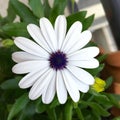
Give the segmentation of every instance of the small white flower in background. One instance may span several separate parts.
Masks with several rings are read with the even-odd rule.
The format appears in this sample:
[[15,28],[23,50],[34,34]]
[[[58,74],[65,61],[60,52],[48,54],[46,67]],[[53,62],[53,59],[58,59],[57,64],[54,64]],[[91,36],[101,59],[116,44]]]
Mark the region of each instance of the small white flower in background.
[[28,32],[35,41],[35,42],[26,38],[22,37],[17,37],[14,41],[17,46],[24,51],[22,51],[17,52],[13,53],[12,58],[17,63],[12,69],[13,72],[17,74],[24,74],[28,73],[19,83],[20,88],[27,88],[31,87],[29,94],[29,99],[34,100],[41,96],[42,96],[42,99],[43,103],[48,104],[52,101],[56,92],[59,101],[62,105],[66,102],[67,98],[67,92],[75,103],[76,102],[79,101],[80,97],[80,92],[86,93],[89,89],[89,86],[94,84],[94,79],[92,75],[83,69],[81,68],[88,68],[92,69],[97,67],[100,65],[99,64],[98,60],[93,57],[96,57],[99,53],[99,49],[96,47],[91,47],[83,48],[91,39],[92,36],[90,31],[88,30],[82,32],[82,26],[81,22],[78,21],[73,24],[70,28],[66,34],[67,25],[65,16],[59,15],[61,16],[58,16],[55,22],[54,28],[48,19],[44,17],[40,19],[40,27],[37,26],[33,24],[29,24],[27,27]]

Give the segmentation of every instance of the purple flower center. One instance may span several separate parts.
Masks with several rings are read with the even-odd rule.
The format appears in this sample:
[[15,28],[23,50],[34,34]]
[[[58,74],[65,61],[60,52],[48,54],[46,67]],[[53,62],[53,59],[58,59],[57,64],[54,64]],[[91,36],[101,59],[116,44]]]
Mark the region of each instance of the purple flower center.
[[62,53],[64,52],[58,51],[56,52],[55,52],[51,54],[49,59],[50,63],[50,67],[56,70],[60,70],[66,68],[67,63],[67,59],[66,54]]

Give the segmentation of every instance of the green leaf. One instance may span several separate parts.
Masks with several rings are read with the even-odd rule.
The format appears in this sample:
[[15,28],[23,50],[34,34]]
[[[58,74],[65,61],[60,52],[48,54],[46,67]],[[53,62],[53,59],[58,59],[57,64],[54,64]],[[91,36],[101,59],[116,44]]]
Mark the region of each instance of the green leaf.
[[44,0],[44,6],[43,4],[44,8],[44,13],[45,17],[49,18],[51,10],[51,8],[48,2],[48,0]]
[[113,78],[111,77],[110,77],[106,80],[106,84],[105,89],[107,89],[111,86],[113,82]]
[[54,3],[53,7],[50,14],[49,18],[52,23],[54,23],[57,16],[61,14],[64,14],[64,10],[67,4],[67,0],[55,0]]
[[26,27],[27,29],[27,24],[25,23],[9,23],[11,24],[7,24],[5,25],[1,28],[4,33],[11,37],[15,36],[19,36],[30,37],[28,33]]
[[120,116],[116,117],[113,119],[111,120],[120,120]]
[[51,102],[49,106],[50,109],[54,108],[59,105],[60,105],[60,104],[57,97],[55,97],[53,101],[52,100],[52,104]]
[[87,13],[87,11],[82,11],[75,13],[67,17],[67,29],[69,29],[72,24],[77,21],[83,22]]
[[82,103],[86,104],[90,107],[91,107],[93,111],[94,111],[98,114],[102,116],[106,117],[110,115],[110,113],[101,106],[98,104],[94,102],[87,102],[89,101],[85,102],[83,101]]
[[40,0],[29,0],[29,5],[30,5],[35,16],[38,16],[36,17],[40,18],[44,16],[44,9],[43,5]]
[[24,109],[24,111],[23,109],[19,117],[19,120],[31,120],[31,118],[35,113],[35,103],[34,105],[35,102],[34,101],[30,101]]
[[83,25],[83,31],[88,29],[91,25],[93,22],[95,14],[94,16],[94,14],[84,19],[83,23],[82,21]]
[[11,58],[11,55],[12,53],[10,48],[0,47],[0,84],[3,80],[8,79],[10,79],[13,75],[12,70],[11,72],[12,65],[13,67],[13,62]]
[[36,106],[36,112],[38,113],[42,113],[46,111],[48,109],[46,104],[43,104],[41,100],[40,100]]
[[13,21],[16,17],[16,15],[14,9],[13,9],[11,4],[9,0],[9,4],[7,5],[9,5],[7,10],[7,14],[8,14],[6,18],[9,22],[13,22]]
[[29,23],[33,23],[37,24],[37,20],[35,16],[33,14],[31,10],[25,5],[17,0],[10,0],[11,4],[15,11],[20,17],[23,22]]
[[95,95],[94,99],[97,103],[98,101],[98,104],[100,104],[106,108],[107,109],[111,108],[113,106],[108,97],[105,95],[101,93],[96,93],[98,94],[93,94]]
[[0,86],[3,90],[11,89],[15,89],[20,88],[18,86],[19,80],[20,82],[21,77],[17,77],[14,79],[10,79],[2,83]]
[[96,58],[100,61],[98,62],[102,62],[106,59],[107,55],[108,54],[103,54],[99,56]]
[[23,95],[17,99],[14,105],[13,105],[9,114],[7,120],[13,120],[14,117],[22,110],[23,110],[29,101],[28,94],[25,94]]
[[118,108],[120,108],[119,99],[120,101],[120,95],[107,93],[104,93],[109,99],[112,104],[113,105]]

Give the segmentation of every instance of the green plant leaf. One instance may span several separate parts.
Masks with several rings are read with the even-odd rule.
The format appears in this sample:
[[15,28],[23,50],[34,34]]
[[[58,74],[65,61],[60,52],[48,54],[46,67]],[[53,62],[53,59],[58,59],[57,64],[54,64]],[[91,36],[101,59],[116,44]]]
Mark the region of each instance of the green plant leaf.
[[120,116],[116,117],[111,120],[120,120]]
[[53,101],[50,103],[49,107],[50,109],[54,108],[59,105],[60,105],[60,104],[57,97],[55,97]]
[[43,5],[40,0],[29,0],[29,5],[31,6],[33,13],[36,17],[40,18],[44,16],[44,9]]
[[79,12],[78,12],[68,16],[67,19],[67,29],[69,29],[72,24],[77,21],[83,22],[87,13],[87,11],[81,11]]
[[107,55],[108,54],[103,54],[97,57],[97,59],[98,59],[100,63],[104,61],[106,59]]
[[64,14],[64,10],[67,5],[67,0],[55,0],[54,2],[53,9],[52,7],[51,12],[49,18],[53,25],[53,23],[54,23],[57,16],[61,14]]
[[19,117],[19,120],[31,120],[31,116],[32,118],[35,113],[35,103],[34,105],[35,102],[34,101],[30,101],[24,109],[24,111],[23,109]]
[[113,82],[113,78],[111,77],[110,77],[106,80],[106,84],[105,89],[107,89],[111,86]]
[[0,86],[3,90],[12,89],[18,89],[19,87],[18,86],[19,80],[20,82],[21,77],[17,77],[14,79],[10,79],[2,83]]
[[12,70],[11,72],[12,65],[13,67],[13,62],[11,58],[11,55],[12,53],[10,48],[0,47],[0,84],[3,80],[8,79],[10,79],[13,75]]
[[83,23],[82,21],[83,25],[83,31],[88,29],[91,25],[93,22],[95,14],[94,16],[94,14],[84,19]]
[[97,102],[99,103],[97,104],[100,104],[106,108],[107,109],[111,108],[113,106],[108,97],[105,95],[101,93],[94,94],[93,92],[94,96],[94,100]]
[[120,101],[120,95],[107,93],[104,93],[109,99],[113,106],[118,107],[116,108],[120,108],[119,99]]
[[17,14],[18,14],[23,22],[29,23],[33,23],[38,24],[36,17],[34,16],[32,12],[26,5],[22,3],[17,0],[10,0],[11,4],[14,9],[16,13]]
[[18,98],[15,103],[12,107],[8,116],[7,120],[13,120],[14,117],[22,110],[23,110],[29,101],[28,94],[25,93],[25,94]]
[[9,23],[11,24],[7,24],[5,25],[1,28],[3,32],[9,36],[9,37],[18,36],[30,37],[28,33],[26,27],[27,29],[27,24],[25,23]]
[[51,10],[51,8],[48,2],[48,0],[44,0],[44,6],[43,4],[44,8],[44,13],[45,17],[49,18]]
[[82,102],[83,104],[87,104],[90,108],[91,106],[91,109],[97,113],[97,114],[101,116],[106,117],[110,115],[110,113],[101,106],[98,104],[94,102],[90,102],[86,101],[87,102],[83,101]]
[[10,0],[9,2],[8,6],[9,4],[7,11],[7,15],[6,19],[10,22],[13,22],[14,18],[15,20],[16,15],[14,10],[12,6]]

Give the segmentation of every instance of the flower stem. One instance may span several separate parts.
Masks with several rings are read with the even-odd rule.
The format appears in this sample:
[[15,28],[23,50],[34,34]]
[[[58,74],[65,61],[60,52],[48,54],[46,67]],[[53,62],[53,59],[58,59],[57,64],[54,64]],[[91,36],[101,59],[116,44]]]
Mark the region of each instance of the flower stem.
[[57,120],[56,116],[55,109],[49,109],[48,107],[47,113],[49,117],[50,120]]
[[78,103],[74,103],[73,101],[74,109],[75,109],[78,116],[79,120],[84,120],[84,118],[82,114],[81,110],[78,105]]
[[81,111],[79,107],[77,107],[76,110],[76,112],[78,116],[79,120],[84,120],[84,118]]
[[64,111],[63,116],[64,114],[64,120],[72,120],[72,114],[73,106],[71,100],[67,100],[69,101],[65,104]]

